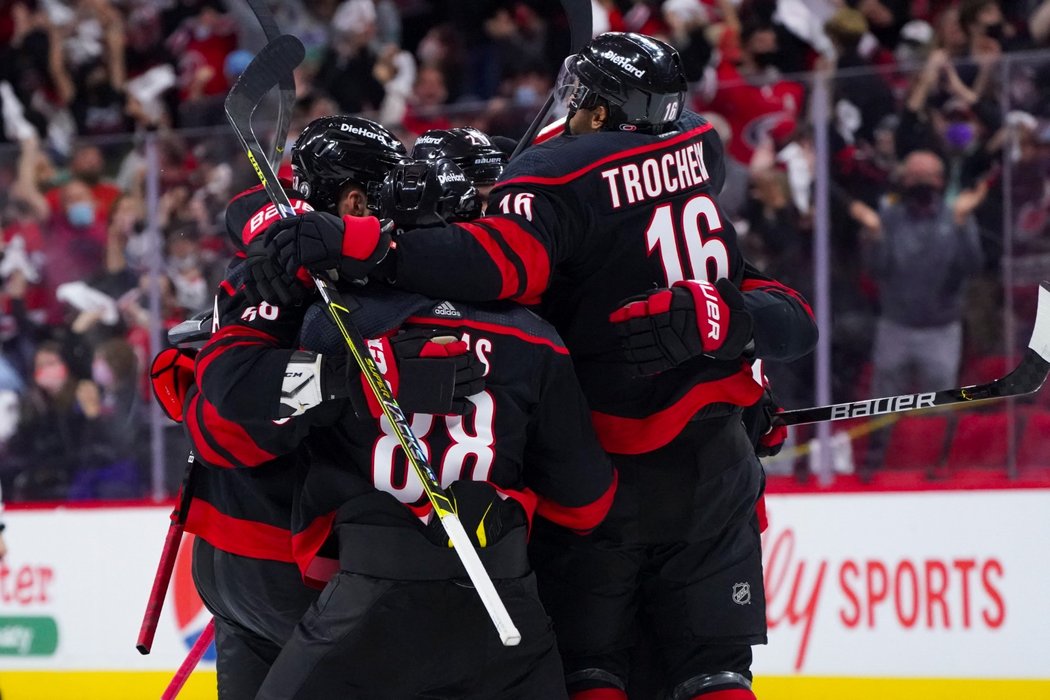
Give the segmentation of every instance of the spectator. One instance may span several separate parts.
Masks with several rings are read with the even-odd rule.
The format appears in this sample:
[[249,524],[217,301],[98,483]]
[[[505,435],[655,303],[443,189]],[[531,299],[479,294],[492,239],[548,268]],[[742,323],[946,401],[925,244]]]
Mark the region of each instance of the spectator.
[[440,109],[446,102],[448,94],[443,73],[436,67],[423,65],[418,70],[412,94],[409,100],[401,126],[408,132],[417,136],[431,129],[447,129],[453,127],[448,118]]
[[167,253],[168,275],[174,288],[176,302],[183,314],[189,316],[208,307],[211,302],[212,290],[204,274],[200,248],[196,227],[191,225],[178,228],[169,235]]
[[102,343],[94,353],[92,364],[92,381],[81,383],[78,389],[78,399],[87,418],[94,442],[87,445],[88,457],[77,470],[71,485],[69,497],[75,500],[94,498],[133,498],[143,494],[143,466],[148,455],[148,434],[144,415],[138,361],[132,347],[123,339],[115,338]]
[[881,46],[892,51],[898,44],[901,29],[910,18],[911,3],[907,0],[853,0],[847,3],[851,8],[855,8],[864,18],[871,33],[878,41]]
[[861,56],[859,48],[862,37],[868,32],[868,23],[861,12],[848,8],[841,8],[825,23],[825,30],[833,45],[837,56],[835,68],[843,73],[835,82],[835,110],[838,123],[837,134],[845,145],[852,145],[859,142],[869,147],[874,141],[874,129],[881,119],[893,111],[894,100],[887,83],[880,74],[876,73],[871,62]]
[[869,229],[864,254],[867,268],[878,283],[881,314],[878,321],[874,349],[873,395],[884,396],[943,389],[957,385],[962,343],[963,299],[968,278],[981,270],[982,254],[973,212],[987,193],[986,185],[960,194],[950,208],[945,201],[945,178],[943,161],[931,151],[915,151],[904,160],[900,180],[900,201],[887,205],[881,213],[881,229]]
[[124,109],[126,100],[124,89],[126,77],[125,56],[125,27],[121,12],[104,0],[80,3],[67,22],[53,24],[50,42],[51,74],[54,81],[60,105],[70,107],[79,135],[102,135],[126,132],[132,124]]
[[236,25],[225,15],[221,0],[201,0],[194,4],[182,3],[188,14],[168,40],[172,53],[179,59],[179,111],[180,123],[185,126],[197,126],[223,123],[225,117],[222,107],[229,85],[224,70],[227,56],[237,48]]
[[[118,187],[104,178],[105,160],[100,147],[90,144],[82,144],[75,147],[69,165],[71,178],[82,181],[91,189],[91,195],[95,205],[95,221],[104,222],[108,219],[111,206],[123,194]],[[47,202],[52,212],[62,208],[63,187],[53,187],[45,194]]]
[[54,500],[66,497],[79,454],[86,418],[80,402],[88,393],[82,389],[78,394],[78,380],[73,376],[59,344],[53,341],[44,341],[34,355],[32,381],[24,400],[18,428],[11,441],[11,452],[19,457],[22,470],[15,478],[13,486],[13,500]]
[[375,12],[371,2],[356,2],[347,5],[348,9],[333,18],[331,43],[323,54],[316,78],[316,88],[335,100],[341,112],[354,113],[377,110],[381,106],[384,96],[383,86],[373,75],[377,57],[371,46],[375,31]]
[[782,79],[775,65],[778,53],[778,37],[776,28],[771,22],[750,21],[738,29],[735,18],[729,18],[721,42],[722,58],[717,68],[717,91],[706,107],[723,115],[731,125],[732,139],[727,145],[727,152],[741,163],[749,164],[756,148],[764,137],[768,137],[775,127],[798,119],[803,108],[804,92],[802,85]]
[[116,299],[137,285],[137,277],[128,265],[126,253],[132,239],[142,234],[145,226],[145,205],[139,198],[127,195],[120,198],[114,205],[108,222],[104,265],[102,269],[88,281],[90,286]]

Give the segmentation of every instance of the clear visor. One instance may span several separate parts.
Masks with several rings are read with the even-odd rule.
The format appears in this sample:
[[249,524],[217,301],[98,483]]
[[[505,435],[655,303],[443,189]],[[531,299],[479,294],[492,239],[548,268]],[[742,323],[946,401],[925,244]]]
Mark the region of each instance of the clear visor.
[[567,117],[578,109],[589,93],[588,89],[580,84],[579,75],[572,69],[578,58],[574,55],[565,59],[563,63],[553,90],[550,105],[540,123],[539,135],[547,134],[552,130],[558,130],[558,126],[563,125]]

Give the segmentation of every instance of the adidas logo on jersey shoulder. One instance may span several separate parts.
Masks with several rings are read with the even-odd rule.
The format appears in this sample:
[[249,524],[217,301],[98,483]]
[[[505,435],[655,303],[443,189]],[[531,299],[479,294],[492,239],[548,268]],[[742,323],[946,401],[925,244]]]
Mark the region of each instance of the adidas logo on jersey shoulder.
[[462,315],[449,301],[444,301],[433,307],[432,312],[435,316],[458,318],[462,317]]

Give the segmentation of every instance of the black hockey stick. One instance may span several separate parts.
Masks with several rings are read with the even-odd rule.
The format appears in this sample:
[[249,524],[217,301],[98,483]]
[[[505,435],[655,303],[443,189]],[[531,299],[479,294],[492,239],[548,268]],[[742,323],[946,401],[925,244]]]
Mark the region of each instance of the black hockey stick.
[[[503,644],[512,647],[520,642],[520,634],[507,611],[458,517],[454,505],[438,481],[416,436],[412,433],[408,420],[392,395],[364,340],[350,318],[348,309],[337,290],[326,280],[314,275],[314,280],[329,313],[396,434],[410,464],[417,475],[459,558],[493,622]],[[293,36],[283,35],[270,42],[248,66],[232,89],[226,101],[226,114],[266,192],[282,217],[295,215],[289,200],[263,155],[261,146],[251,127],[251,117],[263,96],[302,61],[305,51],[301,42]]]
[[984,384],[924,393],[910,394],[831,405],[784,411],[775,415],[777,423],[792,425],[832,421],[956,405],[989,400],[1023,396],[1038,391],[1050,372],[1050,282],[1042,282],[1039,290],[1035,325],[1029,345],[1019,365],[1006,376]]
[[[279,92],[278,112],[273,145],[268,160],[275,171],[279,168],[280,163],[283,158],[284,146],[284,141],[287,136],[296,95],[294,75],[290,72],[280,77],[278,84]],[[271,42],[281,35],[269,6],[266,0],[248,0],[248,4],[264,32],[267,42]]]
[[[560,0],[568,21],[570,33],[570,55],[578,53],[585,47],[592,37],[593,24],[591,0]],[[518,143],[509,160],[513,160],[523,150],[529,146],[539,131],[543,120],[553,105],[555,98],[553,91],[533,120],[525,134]]]

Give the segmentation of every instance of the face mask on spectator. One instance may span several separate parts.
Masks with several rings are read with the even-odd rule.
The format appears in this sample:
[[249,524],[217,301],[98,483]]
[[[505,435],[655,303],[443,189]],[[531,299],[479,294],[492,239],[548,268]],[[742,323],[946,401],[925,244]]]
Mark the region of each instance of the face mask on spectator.
[[919,183],[903,187],[901,195],[905,204],[915,209],[924,210],[930,209],[937,201],[941,193],[940,188],[934,185],[926,183]]
[[199,257],[195,254],[191,254],[183,256],[171,258],[171,265],[176,271],[184,273],[199,267]]
[[758,52],[751,55],[758,67],[767,68],[774,65],[777,56],[777,52]]
[[95,212],[94,205],[89,202],[77,202],[68,206],[66,210],[67,216],[70,222],[74,227],[81,228],[85,228],[93,224],[95,219]]
[[36,370],[34,374],[34,380],[36,384],[49,393],[53,394],[59,391],[65,383],[68,377],[68,370],[65,365],[56,363],[47,365]]
[[185,309],[198,310],[207,306],[209,301],[209,288],[204,277],[198,277],[191,280],[178,276],[173,279],[177,301],[178,305]]
[[1001,22],[989,25],[985,25],[984,30],[985,36],[1000,42],[1004,39],[1004,24]]
[[516,103],[522,105],[532,105],[536,104],[540,101],[539,94],[533,86],[527,85],[521,85],[516,88],[514,98]]
[[971,123],[967,121],[950,123],[945,133],[946,141],[954,148],[961,150],[966,150],[973,143],[975,135],[975,129]]
[[114,386],[115,380],[114,372],[111,368],[104,360],[97,359],[92,362],[92,378],[95,383],[106,389],[110,389]]

